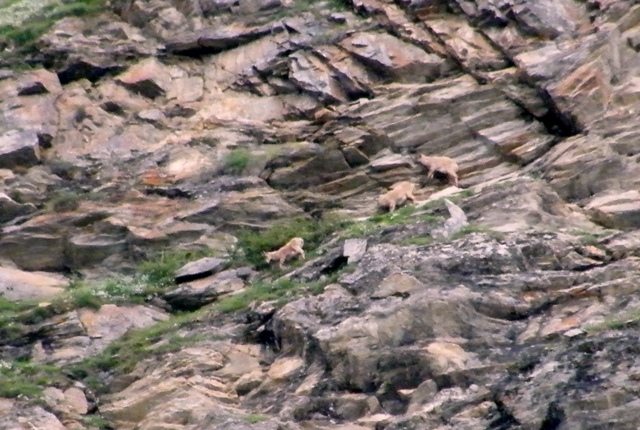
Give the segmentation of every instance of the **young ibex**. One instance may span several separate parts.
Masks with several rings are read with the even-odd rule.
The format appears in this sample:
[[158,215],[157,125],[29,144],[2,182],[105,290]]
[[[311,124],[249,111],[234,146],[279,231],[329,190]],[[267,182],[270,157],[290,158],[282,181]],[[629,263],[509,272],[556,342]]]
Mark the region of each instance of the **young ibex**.
[[402,181],[395,184],[391,187],[391,190],[380,196],[378,202],[381,207],[389,209],[389,212],[393,212],[397,206],[404,203],[407,199],[416,202],[413,193],[415,186],[413,183],[406,181]]
[[434,177],[435,171],[446,175],[448,179],[449,184],[459,186],[457,171],[458,169],[458,164],[451,158],[444,156],[427,156],[420,154],[417,161],[428,169],[427,180],[428,180]]
[[304,244],[304,240],[299,237],[294,237],[287,243],[279,249],[275,251],[269,252],[264,252],[263,254],[267,263],[274,261],[278,261],[280,269],[284,269],[283,264],[286,260],[294,257],[299,256],[303,259],[305,259],[305,253],[303,249]]

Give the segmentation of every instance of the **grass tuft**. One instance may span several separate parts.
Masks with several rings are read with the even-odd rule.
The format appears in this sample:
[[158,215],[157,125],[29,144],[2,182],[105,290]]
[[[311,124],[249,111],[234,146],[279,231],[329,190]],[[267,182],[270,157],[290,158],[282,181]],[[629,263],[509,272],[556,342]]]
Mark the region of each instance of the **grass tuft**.
[[254,424],[262,422],[268,419],[267,418],[267,417],[263,415],[257,414],[251,414],[246,416],[242,419],[247,423],[250,424]]
[[603,237],[606,236],[606,233],[600,232],[593,232],[583,229],[573,229],[568,233],[577,236],[578,236],[581,244],[584,245],[590,245],[595,246],[599,245]]
[[429,236],[425,236],[421,237],[420,236],[416,237],[413,237],[404,239],[399,243],[402,245],[409,245],[424,246],[432,244],[436,242],[436,241],[433,237]]
[[409,224],[413,222],[421,222],[434,223],[443,221],[443,218],[440,216],[429,214],[414,206],[407,205],[398,209],[392,213],[387,213],[375,214],[365,221],[348,223],[342,236],[346,238],[363,237],[374,233],[389,226],[397,225],[397,226]]
[[252,155],[248,149],[242,148],[237,148],[228,153],[223,159],[223,163],[225,170],[231,174],[239,175],[248,167],[252,160]]
[[608,330],[617,330],[632,326],[637,326],[640,321],[640,309],[632,309],[625,312],[621,315],[622,316],[609,318],[600,323],[588,326],[584,330],[589,333],[596,333]]
[[487,227],[471,224],[467,224],[450,236],[447,240],[456,240],[468,235],[472,233],[485,233],[498,238],[500,237],[500,234]]
[[12,362],[0,361],[0,397],[12,398],[23,397],[30,399],[36,399],[40,397],[44,387],[60,384],[64,384],[65,378],[61,373],[57,366],[35,363],[28,361],[17,360]]
[[238,311],[247,307],[254,302],[261,302],[273,300],[279,300],[294,294],[294,291],[304,285],[287,279],[277,281],[272,283],[263,281],[256,282],[250,287],[239,293],[223,299],[217,303],[217,307],[221,312],[228,313]]
[[71,16],[80,17],[88,17],[106,10],[107,0],[63,0],[58,3],[51,3],[27,15],[20,12],[21,2],[11,2],[12,4],[0,6],[0,11],[12,17],[12,21],[0,20],[6,24],[0,26],[0,46],[4,42],[13,48],[17,60],[21,54],[34,52],[37,40],[43,35],[60,19]]
[[53,196],[48,202],[45,210],[48,212],[53,212],[57,213],[68,212],[76,210],[80,206],[81,197],[78,193],[68,190],[61,190],[56,192]]
[[111,430],[114,428],[106,419],[101,416],[97,415],[86,415],[82,417],[82,421],[85,426],[89,428],[96,428],[100,430]]
[[13,301],[0,297],[0,344],[11,344],[18,342],[29,330],[28,326],[40,323],[54,316],[81,308],[99,309],[102,305],[111,303],[120,304],[145,303],[151,298],[167,291],[174,287],[173,277],[176,270],[186,263],[210,254],[208,250],[203,251],[163,253],[156,258],[140,263],[138,274],[132,277],[116,277],[97,282],[89,282],[81,280],[73,280],[66,288],[64,292],[50,299],[48,304],[42,305],[36,300]]
[[202,334],[181,335],[178,331],[200,319],[204,311],[199,311],[170,316],[168,320],[157,323],[147,328],[128,331],[123,337],[112,343],[101,353],[96,356],[87,358],[81,362],[68,366],[67,371],[73,378],[83,380],[91,387],[102,394],[106,388],[94,377],[103,371],[112,374],[123,374],[131,372],[140,361],[153,355],[160,356],[164,354],[176,352],[196,343],[213,338]]
[[138,267],[139,274],[146,284],[156,287],[165,287],[169,285],[173,285],[175,272],[187,263],[203,258],[212,256],[212,251],[208,249],[201,249],[203,250],[162,252],[142,263]]
[[276,301],[276,306],[281,306],[290,301],[303,295],[316,295],[321,294],[326,286],[337,281],[340,273],[336,272],[330,276],[320,280],[304,283],[298,282],[288,279],[281,279],[274,282],[259,281],[239,293],[227,297],[219,301],[216,305],[217,309],[224,313],[229,313],[238,311],[247,308],[254,302],[259,303],[269,301]]

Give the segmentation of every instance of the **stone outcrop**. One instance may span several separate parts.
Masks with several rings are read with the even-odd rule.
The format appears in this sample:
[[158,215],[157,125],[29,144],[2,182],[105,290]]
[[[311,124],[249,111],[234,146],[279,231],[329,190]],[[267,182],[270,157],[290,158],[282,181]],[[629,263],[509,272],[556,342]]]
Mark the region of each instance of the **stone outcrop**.
[[0,267],[0,295],[10,300],[43,299],[54,296],[62,291],[62,288],[68,284],[68,280],[62,276],[54,274],[31,272],[27,272],[15,269],[4,267]]
[[33,358],[34,362],[62,364],[74,363],[97,354],[104,350],[110,343],[119,338],[132,328],[144,328],[167,318],[166,314],[154,308],[142,306],[125,307],[108,304],[101,306],[99,310],[85,309],[75,310],[43,323],[36,329],[47,334],[44,338],[35,343],[33,349]]
[[24,166],[29,167],[37,164],[40,160],[40,150],[37,133],[31,132],[19,132],[14,130],[6,133],[0,137],[0,168],[14,168],[17,166]]

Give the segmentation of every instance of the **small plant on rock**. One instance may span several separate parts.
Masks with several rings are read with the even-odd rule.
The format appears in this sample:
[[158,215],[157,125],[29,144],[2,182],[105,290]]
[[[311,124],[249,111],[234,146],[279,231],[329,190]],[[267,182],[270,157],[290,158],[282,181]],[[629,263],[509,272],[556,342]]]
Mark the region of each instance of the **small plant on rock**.
[[407,238],[399,242],[403,245],[411,245],[422,246],[429,245],[435,242],[434,238],[430,236],[421,236],[423,237],[417,236],[419,237],[415,237]]
[[433,223],[440,222],[444,219],[440,216],[427,213],[414,206],[405,206],[392,213],[386,213],[376,214],[365,220],[358,222],[353,222],[348,224],[342,236],[346,238],[363,237],[383,229],[390,226],[400,226],[409,224],[413,222],[420,222]]
[[69,161],[58,158],[53,158],[47,162],[47,164],[52,174],[56,175],[63,179],[68,180],[74,180],[80,169]]
[[592,234],[585,234],[580,237],[580,241],[582,245],[588,245],[595,246],[599,244],[599,240],[598,237]]
[[304,283],[294,281],[290,279],[280,279],[274,282],[260,281],[256,282],[252,285],[241,292],[227,297],[219,301],[216,305],[217,309],[224,313],[229,313],[238,311],[246,308],[253,303],[259,303],[269,301],[276,301],[276,305],[281,306],[290,301],[298,297],[305,295],[316,295],[321,294],[326,286],[336,281],[339,275],[337,272],[330,276],[316,281]]
[[[94,15],[104,10],[107,0],[64,0],[66,1],[52,3],[38,9],[36,5],[35,11],[20,22],[15,20],[15,17],[11,17],[11,4],[1,5],[0,10],[8,15],[12,19],[8,24],[6,20],[0,21],[7,24],[0,25],[0,46],[4,42],[14,48],[13,51],[17,54],[32,52],[35,48],[35,42],[52,27],[54,23],[63,18],[70,16],[84,17]],[[16,9],[21,8],[23,6],[20,2],[15,4]]]
[[262,302],[272,300],[278,300],[283,298],[288,295],[292,295],[294,290],[302,285],[296,282],[286,279],[273,282],[258,281],[250,287],[239,293],[226,298],[220,301],[217,306],[219,310],[226,313],[238,311],[245,308],[254,302]]
[[83,308],[98,309],[107,301],[102,297],[100,297],[99,291],[88,286],[86,287],[80,288],[72,291],[70,295],[73,304],[73,308]]
[[19,397],[25,397],[31,399],[38,398],[42,393],[44,386],[60,385],[65,383],[65,378],[61,373],[57,366],[41,364],[22,360],[10,361],[0,361],[0,397],[12,398]]
[[600,323],[591,325],[585,328],[585,331],[592,333],[596,333],[608,330],[617,330],[632,326],[636,327],[640,322],[640,309],[636,308],[623,312],[620,316],[608,318]]
[[259,423],[264,421],[268,418],[263,415],[257,414],[252,414],[244,417],[244,420],[246,423],[253,424]]
[[62,191],[58,191],[53,197],[47,204],[46,208],[48,212],[53,212],[57,213],[68,212],[76,210],[79,206],[81,198],[77,193],[69,190]]
[[591,231],[584,229],[571,229],[568,233],[579,237],[580,243],[583,245],[590,245],[595,246],[599,245],[601,240],[608,234],[602,231]]
[[206,257],[211,256],[211,251],[207,249],[200,250],[184,251],[163,252],[141,263],[138,267],[139,274],[142,278],[141,281],[152,286],[163,287],[173,284],[175,272],[187,263]]
[[223,163],[224,167],[229,173],[236,174],[241,174],[249,165],[252,160],[252,156],[249,150],[242,148],[238,148],[233,150],[224,157]]
[[472,233],[485,233],[495,239],[500,239],[504,236],[499,232],[497,232],[487,227],[472,224],[468,224],[453,234],[448,240],[456,240]]
[[96,428],[102,430],[112,429],[113,428],[108,421],[99,415],[86,415],[82,417],[83,424],[90,428]]
[[84,380],[87,384],[100,393],[107,388],[94,379],[94,375],[102,371],[113,372],[121,374],[130,372],[143,359],[155,355],[160,355],[179,351],[186,347],[213,337],[202,334],[183,334],[177,332],[182,328],[191,324],[203,316],[204,309],[194,312],[171,316],[168,320],[157,323],[147,328],[129,331],[121,338],[112,343],[101,353],[95,356],[87,358],[81,362],[67,367],[67,372],[75,378]]

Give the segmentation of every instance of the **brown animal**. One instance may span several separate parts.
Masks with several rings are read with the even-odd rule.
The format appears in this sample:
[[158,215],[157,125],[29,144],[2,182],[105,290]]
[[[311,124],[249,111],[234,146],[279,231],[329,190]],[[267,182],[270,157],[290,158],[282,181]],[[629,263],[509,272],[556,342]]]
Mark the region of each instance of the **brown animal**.
[[283,264],[287,259],[295,257],[299,255],[303,259],[305,259],[305,253],[303,249],[304,244],[304,240],[299,237],[294,237],[287,243],[279,249],[275,251],[269,252],[264,252],[263,254],[267,263],[269,263],[272,261],[279,261],[279,269],[284,269]]
[[428,169],[427,180],[428,180],[434,177],[435,171],[446,175],[448,179],[449,184],[459,186],[457,171],[459,167],[457,163],[451,158],[444,156],[426,156],[421,153],[417,161]]
[[397,206],[404,203],[407,199],[416,202],[413,193],[415,186],[413,183],[406,181],[402,181],[393,185],[389,191],[379,197],[378,204],[384,208],[389,208],[389,212],[393,212]]

